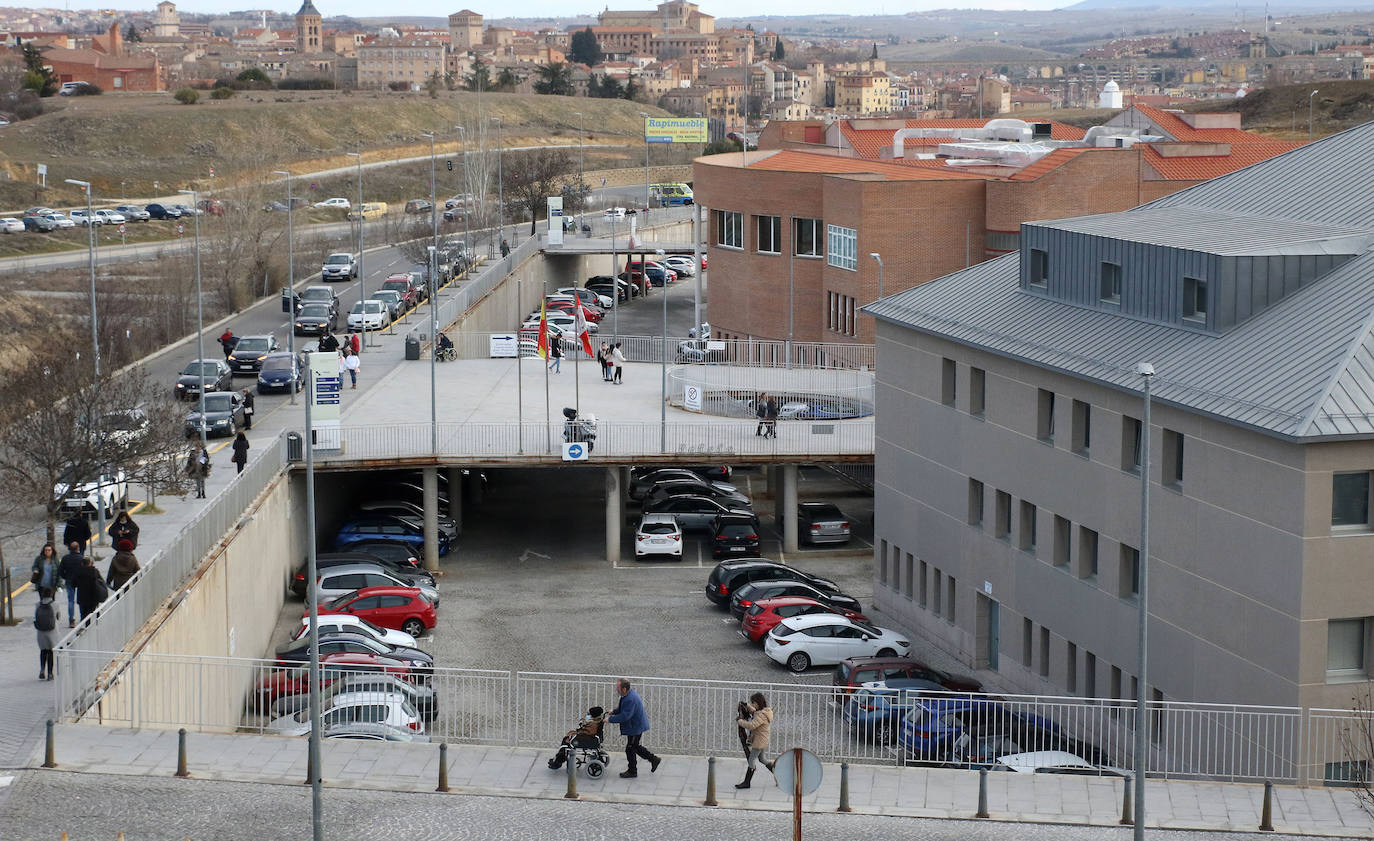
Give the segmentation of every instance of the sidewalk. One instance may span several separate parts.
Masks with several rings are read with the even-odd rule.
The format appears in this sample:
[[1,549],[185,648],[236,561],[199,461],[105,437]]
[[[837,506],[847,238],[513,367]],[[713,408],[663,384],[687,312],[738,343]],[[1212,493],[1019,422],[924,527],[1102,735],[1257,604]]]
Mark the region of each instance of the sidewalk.
[[[1108,777],[990,773],[987,802],[992,820],[1117,826],[1121,814],[1123,779]],[[977,772],[853,764],[850,768],[850,805],[857,814],[961,819],[972,818],[977,808]],[[55,759],[61,771],[140,776],[173,776],[177,765],[177,734],[173,731],[119,729],[89,725],[60,725],[55,732]],[[301,785],[306,781],[307,739],[276,736],[187,733],[188,771],[197,779]],[[438,745],[326,740],[323,744],[322,775],[327,788],[434,792],[439,777]],[[1152,780],[1146,785],[1147,826],[1156,828],[1226,831],[1257,831],[1264,787],[1257,785]],[[491,746],[449,745],[447,782],[454,793],[562,800],[567,788],[566,770],[552,771],[545,765],[555,748],[542,751]],[[617,776],[625,767],[622,739],[613,736],[606,745],[613,758],[605,776],[595,780],[578,771],[577,788],[582,800],[675,806],[703,806],[709,762],[703,757],[666,756],[655,774],[642,763],[638,778],[627,780]],[[1272,822],[1279,833],[1343,837],[1374,836],[1374,819],[1362,810],[1350,789],[1275,787]],[[743,759],[733,754],[716,761],[716,794],[720,808],[790,811],[791,796],[779,790],[767,770],[759,769],[749,791],[733,789],[745,770]],[[839,799],[840,766],[827,763],[819,790],[803,798],[803,809],[812,812],[835,812]],[[29,765],[37,768],[44,758],[40,745]]]

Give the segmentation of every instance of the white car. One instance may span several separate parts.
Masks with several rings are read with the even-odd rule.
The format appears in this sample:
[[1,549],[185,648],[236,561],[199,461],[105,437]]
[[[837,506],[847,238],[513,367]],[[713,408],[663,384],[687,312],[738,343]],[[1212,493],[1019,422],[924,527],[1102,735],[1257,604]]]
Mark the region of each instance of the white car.
[[390,324],[390,317],[388,305],[380,300],[372,299],[356,302],[347,318],[347,325],[350,330],[381,330]]
[[675,518],[670,514],[644,514],[635,535],[635,552],[636,560],[647,556],[662,555],[674,556],[678,561],[682,559],[683,539],[681,530]]
[[86,210],[73,210],[70,214],[70,219],[76,224],[84,226],[91,224],[99,225],[103,224],[102,220],[93,213],[88,215]]
[[998,770],[1008,770],[1018,773],[1066,774],[1090,776],[1127,776],[1128,772],[1121,769],[1108,766],[1098,766],[1075,754],[1063,751],[1032,751],[998,756],[994,767]]
[[7,233],[21,233],[25,230],[22,220],[11,217],[0,218],[0,229]]
[[696,273],[694,266],[694,258],[687,256],[680,256],[676,255],[666,257],[663,262],[678,274],[682,276],[694,276]]
[[99,506],[103,506],[104,515],[107,519],[112,518],[119,504],[127,500],[129,484],[125,473],[122,469],[103,470],[97,478],[74,486],[59,480],[54,489],[54,495],[62,498],[62,510],[71,512],[96,514]]
[[315,203],[312,207],[319,208],[336,208],[348,210],[352,207],[349,199],[340,197],[331,198]]
[[[384,692],[352,692],[338,695],[330,699],[321,716],[322,724],[325,729],[335,725],[361,722],[370,723],[381,723],[419,733],[424,733],[424,724],[414,705],[402,695]],[[268,724],[267,731],[283,735],[301,736],[310,734],[311,728],[310,712],[308,708],[297,713],[279,718]]]
[[618,218],[622,218],[626,216],[626,208],[622,207],[608,207],[603,212],[604,215],[608,217]]
[[49,219],[54,222],[59,229],[70,229],[76,227],[77,222],[60,212],[55,211],[44,215]]
[[116,211],[102,209],[94,211],[94,215],[101,220],[102,224],[122,224],[127,221],[126,217],[122,214]]
[[[576,337],[575,320],[572,316],[560,313],[555,315],[551,313],[547,315],[547,323],[560,329],[564,337]],[[599,325],[586,319],[586,326],[588,334],[594,336],[599,333]],[[537,315],[533,320],[537,330],[538,322]]]
[[771,630],[764,641],[767,656],[799,674],[813,665],[835,665],[850,657],[907,655],[911,643],[898,632],[874,626],[838,615],[819,614],[786,618]]
[[[340,632],[359,633],[391,646],[418,647],[415,637],[402,631],[380,627],[363,618],[351,615],[340,614],[319,616],[318,622],[322,639],[327,634]],[[301,626],[292,637],[294,641],[308,633],[309,615],[302,617]]]

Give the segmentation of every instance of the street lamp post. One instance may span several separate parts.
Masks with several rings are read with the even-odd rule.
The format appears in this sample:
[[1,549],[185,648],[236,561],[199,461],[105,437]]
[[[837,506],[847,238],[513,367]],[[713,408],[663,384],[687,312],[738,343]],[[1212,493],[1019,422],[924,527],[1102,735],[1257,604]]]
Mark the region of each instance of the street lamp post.
[[[294,201],[292,190],[291,172],[287,171],[276,171],[272,173],[286,176],[287,191],[288,265],[288,284],[286,297],[289,302],[289,310],[287,327],[288,345],[288,350],[294,360],[295,356],[294,345],[294,326],[296,294],[294,288],[294,236],[293,221]],[[296,401],[296,388],[288,388],[289,404],[294,405]],[[364,323],[364,337],[366,332]]]
[[[364,268],[364,229],[365,219],[363,213],[362,167],[361,169],[362,154],[357,152],[348,152],[347,156],[354,157],[356,161],[357,183],[357,208],[358,222],[357,245],[357,262],[359,282],[359,300],[368,300],[365,292],[366,280]],[[365,348],[369,345],[367,332],[363,331],[363,339],[360,343],[360,348]],[[374,337],[371,343],[373,347],[378,347],[377,343]]]
[[[667,306],[668,278],[665,270],[663,277],[662,310],[661,370],[661,399],[660,403],[661,415],[661,452],[666,452],[666,419],[668,336],[667,323]],[[656,255],[661,259],[666,254],[662,248],[655,250]],[[647,281],[647,265],[645,276]]]
[[[311,724],[308,739],[308,750],[312,804],[312,841],[324,841],[322,797],[321,732],[321,694],[319,637],[318,592],[312,592],[313,583],[307,586],[309,609],[309,628],[308,707]],[[314,437],[311,406],[314,382],[312,369],[308,365],[305,371],[307,392],[305,411],[306,522],[313,525],[305,529],[307,537],[307,582],[316,582],[318,573],[315,515]]]
[[466,142],[466,132],[464,126],[455,126],[460,134],[463,151],[463,169],[461,195],[463,200],[463,213],[464,235],[463,251],[464,263],[468,262],[468,253],[473,250],[470,237],[469,224],[469,215],[471,211],[473,202],[470,201],[468,171],[468,152]]
[[430,299],[429,304],[431,333],[430,338],[432,347],[430,357],[431,403],[432,453],[437,455],[437,413],[436,380],[436,355],[433,351],[437,348],[437,317],[434,297],[437,292],[437,246],[428,246],[430,275],[429,294]]
[[883,288],[884,282],[884,265],[880,254],[876,252],[872,252],[869,256],[877,262],[879,271],[878,282],[878,299],[882,298],[884,294]]
[[498,233],[498,239],[504,241],[504,223],[505,213],[503,193],[503,125],[500,117],[493,117],[490,119],[497,124],[498,130],[498,212],[499,216]]
[[[649,184],[650,178],[649,159],[648,125],[647,123],[649,116],[646,112],[639,112],[644,121],[643,125],[645,156],[645,187],[646,191],[645,202],[645,217],[644,221],[647,221],[650,202],[650,189]],[[666,292],[666,282],[665,284],[665,294]]]
[[101,358],[98,340],[98,320],[96,300],[95,234],[95,226],[93,222],[91,187],[90,182],[73,179],[65,179],[66,183],[81,187],[85,193],[87,206],[86,225],[88,229],[89,292],[90,302],[90,322],[93,351],[94,376],[99,379]]
[[580,199],[578,218],[579,231],[582,223],[583,207],[586,202],[586,194],[584,178],[584,165],[585,161],[584,156],[583,140],[584,134],[584,120],[582,112],[574,112],[575,115],[579,117],[579,166],[578,195]]
[[[438,245],[437,177],[435,151],[435,135],[431,133],[422,133],[421,137],[427,137],[431,144],[431,201],[432,245],[430,250],[437,253]],[[435,277],[430,292],[430,302],[431,310],[434,306],[434,297],[438,290],[437,276]],[[431,277],[437,270],[437,258],[431,261]]]
[[1151,413],[1151,386],[1155,370],[1150,363],[1142,362],[1135,365],[1135,373],[1140,376],[1143,388],[1143,416],[1141,424],[1141,459],[1140,546],[1138,558],[1139,615],[1138,640],[1138,676],[1136,696],[1135,763],[1133,834],[1135,841],[1143,841],[1145,814],[1145,780],[1148,767],[1147,753],[1149,720],[1147,716],[1148,618],[1148,568],[1149,552]]
[[[197,305],[197,354],[199,378],[199,388],[200,438],[201,446],[205,447],[207,443],[207,430],[205,416],[205,381],[203,365],[203,323],[202,282],[199,227],[199,214],[196,214],[194,224],[194,246],[196,267]],[[198,196],[196,190],[179,190],[178,193],[192,195],[192,206],[198,208]]]
[[1314,124],[1313,120],[1314,114],[1313,107],[1314,97],[1319,91],[1315,89],[1309,94],[1309,142],[1313,141],[1313,128]]

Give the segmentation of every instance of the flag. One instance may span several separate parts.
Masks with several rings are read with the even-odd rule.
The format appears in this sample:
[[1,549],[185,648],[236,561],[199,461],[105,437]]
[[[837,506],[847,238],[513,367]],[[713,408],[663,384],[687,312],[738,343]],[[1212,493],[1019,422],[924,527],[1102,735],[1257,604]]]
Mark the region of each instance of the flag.
[[546,301],[541,301],[541,308],[537,342],[537,349],[539,357],[547,359],[549,351],[548,334],[548,328],[546,308]]
[[591,344],[589,330],[584,310],[580,298],[574,296],[575,309],[574,320],[574,330],[585,352],[589,357],[595,355]]

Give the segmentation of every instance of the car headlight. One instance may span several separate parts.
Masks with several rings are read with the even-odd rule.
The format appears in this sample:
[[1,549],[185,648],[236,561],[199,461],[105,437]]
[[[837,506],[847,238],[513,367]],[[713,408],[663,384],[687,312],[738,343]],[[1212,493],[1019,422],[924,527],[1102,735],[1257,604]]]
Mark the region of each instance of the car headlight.
[[213,426],[224,426],[228,424],[229,420],[226,418],[213,421]]
[[178,383],[174,386],[176,390],[185,390],[187,387],[187,385],[182,383]]
[[261,384],[266,384],[269,382],[264,375],[260,375],[258,378],[258,382]]
[[901,647],[906,648],[910,648],[910,643],[906,640],[896,640],[897,644]]

